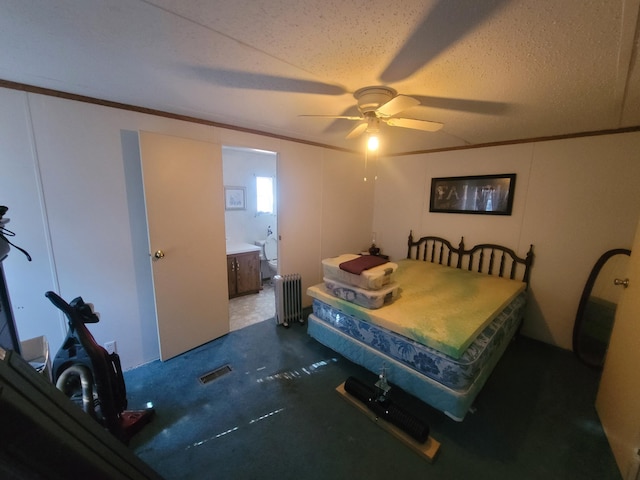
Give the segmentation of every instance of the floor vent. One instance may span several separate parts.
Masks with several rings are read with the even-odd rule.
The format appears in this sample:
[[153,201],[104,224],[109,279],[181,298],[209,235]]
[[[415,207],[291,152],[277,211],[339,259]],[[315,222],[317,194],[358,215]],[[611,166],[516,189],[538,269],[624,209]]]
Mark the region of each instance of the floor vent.
[[225,366],[218,368],[199,377],[199,383],[206,384],[228,373],[232,370],[229,365],[225,365]]

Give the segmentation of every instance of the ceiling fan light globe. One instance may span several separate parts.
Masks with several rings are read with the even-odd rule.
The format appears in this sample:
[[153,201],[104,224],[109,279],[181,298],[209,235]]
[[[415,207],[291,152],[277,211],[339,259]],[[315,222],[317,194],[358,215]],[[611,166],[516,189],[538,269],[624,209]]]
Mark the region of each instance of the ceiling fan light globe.
[[375,151],[378,149],[379,145],[379,140],[377,136],[378,135],[370,135],[367,142],[367,147],[369,151]]

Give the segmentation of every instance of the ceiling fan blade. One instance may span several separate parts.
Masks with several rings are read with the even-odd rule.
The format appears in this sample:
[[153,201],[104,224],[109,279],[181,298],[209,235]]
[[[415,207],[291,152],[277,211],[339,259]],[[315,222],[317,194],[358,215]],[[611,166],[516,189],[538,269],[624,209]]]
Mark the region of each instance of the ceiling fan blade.
[[337,114],[340,117],[347,117],[343,118],[330,119],[329,121],[323,120],[317,122],[327,126],[323,129],[323,133],[339,135],[344,138],[346,128],[354,128],[351,119],[355,118],[360,121],[364,121],[364,118],[355,105],[352,105]]
[[508,0],[495,0],[480,2],[473,0],[438,0],[433,7],[428,10],[422,20],[400,50],[379,77],[382,82],[387,84],[401,81],[409,77],[422,68],[457,42],[479,27],[498,11],[510,3]]
[[387,125],[413,129],[425,131],[434,132],[439,130],[443,127],[442,123],[423,120],[403,118],[393,118],[386,120]]
[[398,95],[392,99],[379,107],[376,111],[376,113],[384,117],[390,117],[395,115],[409,108],[419,105],[420,101],[412,97],[404,95]]
[[490,115],[496,115],[506,113],[512,109],[512,105],[506,103],[493,101],[453,98],[415,95],[423,107],[444,109]]
[[323,95],[339,96],[348,93],[346,89],[340,85],[332,84],[310,80],[306,80],[280,76],[247,72],[236,70],[221,69],[206,67],[191,67],[191,70],[200,78],[210,83],[224,87],[285,92],[318,94]]
[[297,115],[300,117],[305,117],[324,118],[337,119],[358,120],[363,120],[363,116],[355,116],[333,115]]
[[363,122],[355,126],[351,131],[345,138],[348,139],[356,138],[365,132],[368,126],[368,122]]

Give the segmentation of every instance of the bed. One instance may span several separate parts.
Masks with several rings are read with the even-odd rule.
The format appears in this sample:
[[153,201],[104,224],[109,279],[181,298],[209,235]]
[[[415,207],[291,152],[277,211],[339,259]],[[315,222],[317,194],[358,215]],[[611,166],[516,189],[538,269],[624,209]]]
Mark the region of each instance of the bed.
[[390,382],[458,421],[462,421],[522,322],[533,257],[532,245],[524,257],[519,256],[510,248],[493,244],[479,244],[467,249],[463,240],[456,246],[442,237],[424,236],[416,240],[409,233],[407,258],[397,261],[388,285],[398,285],[397,293],[381,306],[370,308],[349,301],[345,295],[332,291],[330,280],[308,288],[307,292],[313,299],[313,311],[308,318],[308,335],[352,361],[378,374],[384,369]]

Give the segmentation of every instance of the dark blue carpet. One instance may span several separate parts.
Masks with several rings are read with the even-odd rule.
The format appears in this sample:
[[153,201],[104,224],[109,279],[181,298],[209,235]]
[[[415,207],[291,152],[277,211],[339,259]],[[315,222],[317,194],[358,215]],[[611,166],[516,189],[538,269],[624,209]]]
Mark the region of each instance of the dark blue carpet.
[[[460,424],[418,402],[407,404],[431,425],[432,436],[442,444],[435,464],[430,464],[357,411],[335,392],[336,387],[352,375],[364,381],[376,381],[374,376],[306,336],[306,325],[285,329],[268,320],[230,334],[164,363],[156,361],[125,373],[130,408],[137,408],[152,400],[157,412],[155,419],[132,439],[131,446],[137,454],[167,479],[382,479],[405,478],[464,479],[621,479],[594,408],[598,373],[579,363],[571,353],[525,338],[512,343],[477,400],[477,411]],[[228,364],[232,371],[203,386],[199,381],[200,376]]]

